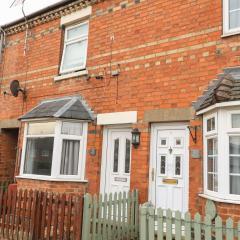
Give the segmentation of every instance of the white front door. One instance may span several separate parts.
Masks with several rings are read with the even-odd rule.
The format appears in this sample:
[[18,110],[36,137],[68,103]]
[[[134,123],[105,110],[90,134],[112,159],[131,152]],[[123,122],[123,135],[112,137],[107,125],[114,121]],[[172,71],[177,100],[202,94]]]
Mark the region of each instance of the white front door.
[[110,193],[121,192],[130,190],[130,182],[131,160],[131,129],[125,128],[107,128],[105,130],[103,148],[103,153],[101,179],[101,193]]
[[151,188],[150,200],[154,203],[156,207],[160,207],[164,209],[178,210],[185,213],[188,209],[188,161],[188,131],[186,126],[176,125],[165,126],[157,125],[153,125],[152,130],[152,142],[151,146],[152,150],[151,157],[151,174],[152,179],[150,180]]

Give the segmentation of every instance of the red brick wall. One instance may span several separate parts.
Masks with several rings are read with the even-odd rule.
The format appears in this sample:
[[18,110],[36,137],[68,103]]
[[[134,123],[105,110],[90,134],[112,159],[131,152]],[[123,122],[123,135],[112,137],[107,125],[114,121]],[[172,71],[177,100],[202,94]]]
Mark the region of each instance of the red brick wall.
[[[149,151],[150,147],[150,125],[143,121],[144,111],[152,109],[190,107],[212,80],[227,67],[240,65],[240,35],[222,38],[222,9],[221,0],[212,1],[204,0],[183,0],[170,1],[162,0],[142,1],[136,4],[134,0],[129,0],[125,7],[120,6],[120,1],[109,0],[93,6],[93,16],[90,20],[90,26],[87,67],[91,75],[109,71],[110,60],[112,59],[112,70],[116,69],[120,63],[121,74],[118,79],[112,78],[107,74],[104,80],[96,80],[93,76],[88,82],[84,77],[80,77],[54,82],[53,77],[58,75],[62,31],[59,27],[59,20],[54,20],[31,29],[27,57],[23,56],[24,32],[7,37],[8,46],[4,55],[4,68],[0,76],[3,75],[2,91],[8,88],[10,81],[17,78],[27,89],[27,99],[24,103],[21,98],[0,95],[0,119],[17,118],[37,104],[40,100],[68,95],[81,94],[95,113],[138,110],[138,122],[135,126],[142,131],[140,148],[132,150],[132,165],[131,188],[136,188],[140,190],[141,201],[146,201],[148,192]],[[89,181],[88,192],[99,192],[101,159],[102,128],[93,124],[88,128],[92,130],[96,129],[96,134],[88,134],[88,150],[92,147],[97,148],[97,155],[93,157],[87,154],[86,177]],[[192,211],[199,209],[199,200],[198,193],[202,191],[202,159],[190,159],[190,201],[189,206]],[[201,129],[198,129],[198,144],[191,143],[191,147],[202,150]],[[59,188],[55,188],[52,183],[47,183],[49,188],[63,189],[67,186],[58,183]],[[29,181],[21,180],[22,186],[31,186]],[[197,119],[191,123],[201,125],[201,119]],[[110,37],[114,33],[114,40],[111,47]]]

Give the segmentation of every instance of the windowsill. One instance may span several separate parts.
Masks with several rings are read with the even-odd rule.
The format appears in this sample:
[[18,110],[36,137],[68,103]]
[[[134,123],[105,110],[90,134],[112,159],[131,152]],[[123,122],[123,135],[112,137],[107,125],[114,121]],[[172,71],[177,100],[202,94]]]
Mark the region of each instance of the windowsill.
[[88,183],[88,180],[75,179],[67,178],[55,178],[40,176],[16,176],[17,179],[24,179],[35,180],[44,181],[61,182],[75,182],[84,183]]
[[223,33],[221,36],[223,38],[232,36],[240,34],[240,30],[235,30],[237,31]]
[[82,71],[68,73],[64,74],[60,74],[60,75],[54,77],[54,80],[55,82],[71,78],[75,78],[76,77],[88,75],[88,70],[84,69],[86,70],[80,70]]
[[217,202],[225,203],[234,204],[238,204],[239,206],[240,202],[239,200],[231,199],[226,199],[214,196],[211,196],[207,194],[202,193],[197,195],[201,196],[200,197],[204,198]]

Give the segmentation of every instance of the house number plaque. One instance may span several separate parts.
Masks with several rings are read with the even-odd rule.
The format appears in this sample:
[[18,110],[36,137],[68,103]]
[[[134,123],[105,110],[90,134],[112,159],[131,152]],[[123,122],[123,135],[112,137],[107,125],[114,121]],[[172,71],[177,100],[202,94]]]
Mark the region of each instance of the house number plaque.
[[163,183],[168,184],[177,185],[178,184],[178,180],[176,179],[165,179],[167,178],[163,179]]
[[127,178],[115,177],[114,180],[118,182],[127,182]]

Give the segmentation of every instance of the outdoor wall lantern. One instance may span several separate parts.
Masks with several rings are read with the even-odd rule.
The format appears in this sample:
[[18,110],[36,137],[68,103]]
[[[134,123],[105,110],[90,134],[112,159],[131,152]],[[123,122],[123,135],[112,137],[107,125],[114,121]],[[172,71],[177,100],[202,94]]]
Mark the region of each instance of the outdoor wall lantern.
[[133,148],[137,148],[140,144],[140,136],[141,134],[138,128],[136,128],[132,130],[132,145],[135,147]]

